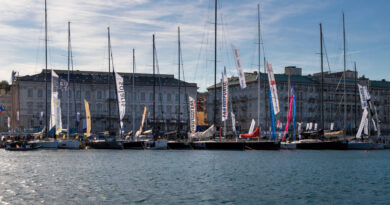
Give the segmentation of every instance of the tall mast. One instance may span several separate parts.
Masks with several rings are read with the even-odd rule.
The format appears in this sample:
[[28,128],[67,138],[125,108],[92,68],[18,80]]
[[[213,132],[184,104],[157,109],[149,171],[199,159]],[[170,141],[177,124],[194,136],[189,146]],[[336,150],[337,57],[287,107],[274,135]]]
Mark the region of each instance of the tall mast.
[[153,131],[154,139],[156,139],[156,124],[155,107],[155,88],[156,84],[155,71],[155,36],[153,33]]
[[343,23],[343,35],[344,53],[344,76],[343,74],[344,82],[344,136],[346,136],[346,115],[347,111],[346,98],[346,42],[345,31],[345,27],[344,12],[342,13]]
[[70,91],[69,87],[70,79],[70,22],[68,22],[68,87],[67,91],[68,95],[67,112],[67,139],[69,139],[69,132],[70,134],[69,129],[70,119],[69,115],[70,109],[69,111],[70,107],[69,105],[70,103]]
[[354,62],[354,68],[355,74],[354,78],[355,77],[354,81],[356,82],[354,82],[355,86],[354,84],[355,88],[354,103],[355,104],[354,107],[355,107],[354,114],[354,118],[355,132],[357,128],[357,77],[356,62]]
[[47,94],[48,90],[47,79],[47,44],[47,9],[47,4],[46,0],[45,1],[45,76],[44,74],[45,82],[45,128],[46,126],[45,133],[46,138],[48,135],[48,115],[47,102],[48,98]]
[[135,49],[133,48],[133,66],[132,83],[132,102],[133,106],[132,113],[132,125],[133,139],[134,141],[135,131],[135,95],[136,97],[135,90]]
[[[268,104],[266,103],[268,91],[267,93],[267,84],[265,79],[264,81],[264,110],[266,111],[264,111],[266,119],[265,127],[267,131],[268,127],[268,117],[267,113],[268,111],[267,106]],[[266,59],[264,55],[263,62],[264,70],[264,74],[267,75],[266,66]]]
[[216,81],[217,63],[217,0],[215,0],[215,32],[214,53],[214,119],[213,117],[214,122],[214,126],[216,126],[216,110],[217,112],[216,106],[217,96]]
[[321,64],[321,93],[320,97],[321,103],[321,129],[324,130],[324,112],[323,95],[323,91],[324,85],[323,87],[324,81],[323,64],[323,38],[322,27],[322,23],[320,23],[320,46]]
[[260,111],[260,106],[261,108],[260,99],[260,92],[261,88],[260,81],[261,75],[260,71],[261,67],[261,63],[260,59],[261,55],[260,55],[261,50],[260,39],[261,41],[260,30],[260,8],[259,4],[257,5],[258,11],[258,80],[258,93],[257,91],[258,108],[257,113],[258,111],[258,117],[257,122],[258,120],[258,124],[260,127],[260,116],[261,118]]
[[110,77],[111,67],[111,58],[110,51],[111,53],[110,44],[110,27],[107,27],[108,33],[108,66],[109,70],[107,78],[108,88],[108,128],[109,134],[110,136],[111,124],[111,102],[110,104],[111,96],[111,85],[110,81],[111,75]]
[[181,123],[180,119],[181,103],[180,104],[181,96],[181,91],[180,93],[181,87],[181,81],[180,83],[181,77],[180,69],[181,63],[181,57],[180,59],[181,54],[181,50],[180,33],[180,27],[178,27],[178,80],[179,78],[178,85],[178,97],[179,95],[178,102],[179,107],[178,105],[177,122],[178,123],[177,130],[178,134],[180,134],[180,123]]

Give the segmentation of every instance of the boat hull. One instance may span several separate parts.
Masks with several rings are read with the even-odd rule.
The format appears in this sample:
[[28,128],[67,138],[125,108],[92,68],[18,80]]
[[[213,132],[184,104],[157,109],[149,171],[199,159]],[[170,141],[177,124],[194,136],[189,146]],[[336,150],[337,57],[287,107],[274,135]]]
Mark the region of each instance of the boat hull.
[[280,144],[280,148],[283,149],[296,149],[297,148],[296,143],[287,143],[283,142]]
[[123,145],[124,149],[131,149],[140,150],[144,149],[144,142],[142,141],[126,141],[122,143],[124,144]]
[[348,148],[348,143],[345,141],[335,141],[333,142],[313,142],[297,143],[296,145],[296,149],[302,149],[319,150],[347,150]]
[[279,150],[280,148],[280,144],[279,142],[267,141],[263,142],[259,141],[261,142],[245,142],[245,149],[248,150]]
[[145,140],[144,145],[146,149],[155,150],[163,150],[167,149],[168,145],[168,144],[167,140],[158,140],[156,141],[146,141]]
[[168,149],[184,150],[192,149],[191,143],[187,142],[177,142],[173,141],[175,142],[168,142]]
[[205,149],[210,150],[244,150],[245,148],[244,142],[205,142]]
[[80,142],[77,140],[60,140],[62,141],[58,141],[58,149],[79,149],[80,147]]
[[29,144],[30,144],[34,147],[41,147],[43,149],[57,149],[58,147],[58,141],[30,141]]
[[87,143],[87,146],[94,149],[123,149],[123,142],[119,141],[91,141]]

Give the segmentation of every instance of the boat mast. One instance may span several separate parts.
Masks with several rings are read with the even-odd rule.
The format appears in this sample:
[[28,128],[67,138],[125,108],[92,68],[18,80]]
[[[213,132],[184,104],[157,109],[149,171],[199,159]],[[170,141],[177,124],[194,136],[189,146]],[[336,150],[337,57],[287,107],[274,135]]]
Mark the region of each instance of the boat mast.
[[323,87],[324,82],[324,78],[323,63],[323,38],[322,27],[322,23],[320,23],[320,46],[321,70],[321,93],[320,97],[321,103],[321,129],[323,130],[325,129],[324,124],[324,112],[323,95],[324,85]]
[[[224,90],[224,82],[226,74],[226,66],[224,66],[224,72],[222,78],[221,91],[222,95],[226,96],[225,95],[222,91]],[[227,119],[223,121],[223,137],[226,138],[226,123]],[[221,101],[223,105],[223,98],[222,96],[221,100],[222,98],[222,101]],[[228,81],[227,79],[227,83],[228,85]],[[222,109],[225,109],[222,107],[221,105]],[[227,99],[226,99],[227,101],[229,100]],[[224,91],[227,92],[229,91]],[[228,106],[227,107],[228,109]]]
[[69,141],[69,129],[70,119],[69,115],[70,109],[69,103],[70,105],[70,91],[69,87],[70,79],[70,20],[68,23],[68,87],[67,91],[68,95],[67,112],[67,138]]
[[216,124],[216,113],[217,109],[216,108],[217,94],[216,81],[217,63],[217,0],[215,0],[215,31],[214,40],[215,38],[214,47],[214,119],[213,117],[214,122],[214,126],[218,126]]
[[134,141],[134,137],[136,133],[135,132],[135,95],[136,97],[135,90],[135,49],[133,47],[133,65],[132,82],[132,96],[133,94],[132,99],[133,103],[132,116],[132,125],[133,135],[133,139]]
[[153,131],[154,141],[156,138],[156,124],[155,107],[155,88],[156,84],[155,71],[155,36],[153,33]]
[[108,66],[109,70],[107,78],[108,88],[108,121],[108,128],[109,134],[110,136],[111,124],[111,102],[110,104],[111,96],[111,85],[110,81],[111,63],[110,46],[110,27],[107,27],[108,33]]
[[[267,83],[265,79],[264,82],[264,106],[266,121],[265,130],[269,129],[268,128],[268,117],[267,112],[268,112],[266,100],[267,100]],[[263,62],[264,70],[264,74],[267,75],[266,66],[266,59],[264,55]],[[267,80],[267,77],[266,78]]]
[[344,82],[344,136],[346,136],[346,114],[347,110],[346,99],[346,46],[345,31],[345,27],[344,12],[342,13],[343,23],[343,36],[344,52],[344,76],[343,74]]
[[178,102],[177,121],[177,132],[179,136],[180,134],[180,123],[181,123],[180,119],[181,103],[180,104],[181,96],[180,97],[181,93],[180,91],[181,89],[181,84],[180,79],[181,81],[181,75],[180,71],[181,61],[180,55],[181,50],[180,33],[180,27],[178,27]]
[[46,0],[45,1],[45,73],[44,77],[45,81],[45,128],[46,126],[45,133],[45,137],[49,136],[48,135],[48,120],[47,116],[48,116],[47,102],[48,98],[47,94],[48,90],[47,77],[47,42],[47,8],[47,4]]
[[258,110],[257,108],[258,116],[258,126],[260,126],[260,116],[261,118],[260,109],[261,106],[260,101],[260,92],[261,88],[260,81],[261,75],[260,71],[261,67],[261,63],[260,59],[261,55],[261,47],[260,42],[261,38],[260,33],[260,8],[259,4],[257,5],[258,11],[258,77],[257,81],[258,87],[257,97],[258,103]]
[[354,78],[355,88],[354,103],[355,104],[354,117],[355,130],[356,132],[357,126],[357,75],[356,66],[356,62],[354,62],[355,79]]

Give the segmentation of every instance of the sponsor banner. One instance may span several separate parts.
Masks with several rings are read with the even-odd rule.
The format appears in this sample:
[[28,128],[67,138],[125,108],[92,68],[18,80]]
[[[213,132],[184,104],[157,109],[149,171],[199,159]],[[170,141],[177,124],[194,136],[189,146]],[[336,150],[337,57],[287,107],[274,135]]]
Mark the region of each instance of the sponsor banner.
[[252,133],[254,130],[255,125],[255,121],[256,120],[252,119],[249,131],[248,132],[248,133]]
[[125,115],[126,105],[126,101],[124,89],[123,79],[119,74],[114,71],[115,75],[116,88],[118,105],[119,110],[120,124],[120,128],[121,132],[123,128],[123,119]]
[[243,71],[241,60],[240,56],[239,51],[236,47],[232,45],[232,47],[235,59],[237,72],[238,72],[239,80],[241,89],[242,89],[246,88],[246,84],[245,75]]
[[267,62],[267,69],[269,85],[271,92],[271,97],[273,106],[274,114],[277,115],[280,111],[278,97],[277,89],[273,71],[272,66],[271,64]]
[[197,121],[196,102],[190,95],[189,98],[189,102],[190,118],[190,131],[193,135],[196,131]]
[[228,79],[225,73],[222,73],[222,106],[222,121],[224,121],[228,119],[228,97],[229,93],[228,88]]

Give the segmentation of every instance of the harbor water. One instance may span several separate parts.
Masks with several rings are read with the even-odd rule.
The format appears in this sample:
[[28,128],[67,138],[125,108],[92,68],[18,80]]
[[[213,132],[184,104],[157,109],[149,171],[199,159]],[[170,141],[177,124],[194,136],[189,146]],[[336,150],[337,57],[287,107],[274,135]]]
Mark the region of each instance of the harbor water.
[[254,151],[186,151],[167,150],[163,151],[111,150],[43,150],[28,152],[8,152],[0,149],[0,204],[176,204],[390,204],[390,150],[372,151],[312,151],[308,150]]

